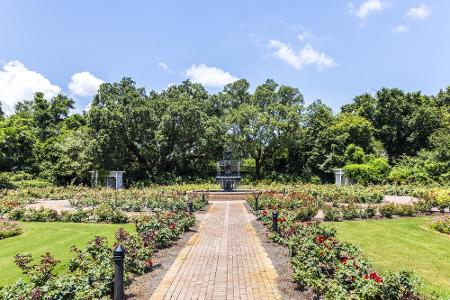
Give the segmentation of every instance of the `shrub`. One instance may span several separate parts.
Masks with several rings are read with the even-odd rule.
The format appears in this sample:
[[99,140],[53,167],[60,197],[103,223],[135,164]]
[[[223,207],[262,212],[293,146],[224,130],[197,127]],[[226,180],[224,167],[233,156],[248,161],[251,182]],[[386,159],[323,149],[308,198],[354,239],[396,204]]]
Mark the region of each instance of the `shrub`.
[[380,211],[381,216],[388,218],[392,218],[393,216],[396,212],[396,205],[393,203],[383,204],[379,209],[379,213]]
[[42,207],[41,207],[37,209],[26,209],[23,215],[22,220],[28,222],[51,222],[60,220],[60,218],[57,211],[48,208]]
[[349,178],[354,182],[365,185],[370,184],[377,184],[385,182],[387,175],[389,171],[389,165],[387,159],[379,157],[371,159],[368,163],[362,164],[349,164],[344,167],[344,171]]
[[326,207],[324,210],[324,220],[327,221],[343,221],[344,218],[343,213],[341,209],[337,207]]
[[92,210],[92,214],[95,219],[97,222],[118,223],[126,223],[128,222],[128,218],[122,211],[118,209],[114,209],[112,206],[105,203],[103,203],[96,207]]
[[409,204],[397,204],[395,207],[395,214],[399,216],[406,216],[410,217],[416,215],[417,211],[416,206]]
[[89,222],[90,218],[90,213],[88,210],[76,209],[78,210],[70,211],[61,211],[61,221],[64,222],[71,222],[76,223]]
[[335,238],[336,231],[318,224],[308,224],[299,226],[293,225],[295,232],[290,238],[288,243],[294,254],[292,259],[293,271],[293,277],[299,288],[304,290],[309,288],[317,298],[338,299],[417,299],[418,280],[412,273],[404,272],[393,274],[380,275],[373,271],[371,264],[363,257],[360,250],[352,244],[340,242]]
[[19,223],[3,219],[0,219],[0,240],[3,239],[10,237],[19,235],[23,232],[22,228]]
[[343,206],[342,209],[343,214],[343,218],[347,220],[353,220],[358,218],[362,215],[361,214],[358,208],[357,208],[353,205],[349,205],[347,206]]
[[450,235],[450,217],[448,216],[442,216],[444,217],[439,217],[435,218],[429,223],[429,227],[439,232]]
[[18,208],[11,210],[8,214],[8,218],[12,220],[18,220],[22,219],[25,213],[25,210],[22,208]]
[[[113,287],[113,269],[112,250],[105,237],[96,237],[82,250],[72,246],[72,256],[68,264],[68,273],[56,277],[53,271],[58,262],[48,253],[42,256],[38,263],[32,264],[32,255],[24,254],[18,254],[15,258],[16,265],[20,267],[29,280],[18,279],[14,284],[0,289],[0,299],[99,299],[110,299]],[[124,264],[125,276],[125,285],[129,285],[131,276],[142,274],[151,268],[152,248],[148,245],[136,234],[130,234],[120,228],[116,235],[117,241],[124,245],[126,253]]]
[[450,190],[448,189],[441,188],[439,189],[431,189],[425,197],[429,203],[433,206],[437,207],[442,211],[446,208],[450,208]]
[[368,205],[361,213],[361,218],[367,219],[375,217],[377,212],[376,208],[373,206]]

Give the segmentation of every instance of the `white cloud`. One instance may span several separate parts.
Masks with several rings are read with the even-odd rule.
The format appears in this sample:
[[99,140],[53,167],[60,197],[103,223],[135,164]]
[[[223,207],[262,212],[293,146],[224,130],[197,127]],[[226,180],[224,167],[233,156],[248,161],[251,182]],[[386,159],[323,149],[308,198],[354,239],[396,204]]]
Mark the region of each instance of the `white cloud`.
[[408,11],[407,16],[413,20],[422,20],[426,18],[430,15],[431,11],[427,5],[425,4],[421,4],[421,5],[417,7],[413,7]]
[[336,64],[334,60],[330,57],[324,53],[319,52],[314,49],[311,45],[307,44],[297,53],[288,45],[281,42],[277,40],[269,40],[269,46],[277,50],[273,54],[280,59],[293,67],[297,69],[301,69],[304,65],[315,65],[318,69],[322,69],[326,67],[334,67]]
[[312,34],[309,32],[305,31],[304,30],[301,34],[297,35],[297,39],[301,42],[305,42],[308,39],[312,37]]
[[163,70],[168,70],[169,68],[167,64],[163,62],[159,62],[158,65],[159,68]]
[[82,72],[76,73],[71,76],[71,81],[68,86],[70,91],[75,95],[84,97],[85,96],[94,96],[97,92],[99,87],[104,81],[96,77],[89,72],[85,71],[86,72]]
[[223,70],[219,68],[213,67],[209,67],[205,64],[195,65],[195,64],[185,71],[185,74],[191,81],[203,84],[203,85],[211,87],[220,87],[238,80],[238,78]]
[[356,16],[361,19],[366,19],[370,13],[380,11],[385,8],[385,4],[380,0],[368,0],[364,2],[355,10],[355,12]]
[[0,99],[3,105],[2,109],[8,114],[13,112],[15,104],[23,100],[31,100],[35,92],[43,92],[46,98],[50,98],[61,92],[61,88],[57,85],[53,85],[49,80],[40,73],[27,69],[24,64],[19,61],[10,61],[3,66],[3,70],[0,70]]
[[89,112],[89,110],[90,110],[92,106],[92,102],[89,102],[85,107],[83,110],[83,112]]
[[393,28],[392,31],[392,32],[397,33],[403,33],[409,30],[410,29],[406,26],[401,24],[402,25],[399,25]]

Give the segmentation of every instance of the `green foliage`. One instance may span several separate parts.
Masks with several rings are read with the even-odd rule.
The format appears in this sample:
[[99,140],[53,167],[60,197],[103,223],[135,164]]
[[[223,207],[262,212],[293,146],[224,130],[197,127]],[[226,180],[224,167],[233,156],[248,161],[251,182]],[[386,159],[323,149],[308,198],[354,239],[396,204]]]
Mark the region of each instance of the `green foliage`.
[[41,145],[40,151],[42,160],[41,165],[42,171],[41,176],[45,177],[57,184],[76,184],[89,182],[89,170],[92,170],[92,165],[88,151],[87,151],[93,142],[89,136],[87,127],[79,127],[78,129],[62,131],[58,136],[49,139]]
[[[281,85],[270,79],[256,87],[253,93],[247,80],[241,79],[225,86],[222,92],[211,94],[200,84],[185,81],[161,91],[147,91],[139,86],[130,78],[123,78],[120,82],[102,84],[87,113],[69,114],[75,102],[62,94],[46,100],[43,93],[36,93],[33,98],[18,103],[14,115],[5,116],[0,112],[0,172],[25,171],[33,175],[30,182],[20,181],[25,186],[43,186],[50,182],[57,185],[88,184],[90,170],[126,170],[126,185],[133,186],[160,183],[171,184],[212,178],[215,172],[214,164],[226,146],[231,146],[237,159],[245,162],[246,178],[266,178],[272,181],[332,182],[333,178],[332,170],[343,165],[359,165],[350,167],[357,181],[365,184],[383,182],[424,184],[435,183],[446,184],[450,182],[450,107],[450,87],[430,96],[417,92],[405,92],[399,89],[382,88],[373,95],[365,94],[355,97],[351,103],[342,106],[340,113],[335,115],[331,109],[319,100],[305,107],[301,91],[294,87]],[[382,161],[370,163],[374,157],[386,157],[393,169],[387,178]],[[18,186],[1,177],[0,184],[6,187]]]
[[354,144],[349,144],[346,149],[344,153],[344,160],[345,164],[361,164],[365,163],[366,159],[366,156],[364,151],[362,147],[357,146]]
[[363,164],[349,164],[344,167],[344,172],[353,182],[366,185],[370,183],[374,184],[378,184],[386,182],[386,177],[388,174],[390,168],[388,162],[385,158],[380,157],[370,159],[367,163]]
[[287,243],[293,254],[292,262],[293,270],[293,278],[301,290],[310,289],[315,296],[330,299],[358,298],[367,299],[414,299],[419,297],[417,288],[420,283],[414,273],[404,272],[383,275],[376,273],[371,265],[356,246],[336,239],[336,231],[316,223],[308,224],[292,223],[287,225],[291,228]]
[[37,137],[33,129],[32,122],[29,120],[16,115],[10,117],[0,121],[0,171],[26,170],[30,170],[33,168],[34,160],[33,150],[34,146],[37,141]]
[[438,217],[432,220],[428,225],[431,228],[439,232],[450,235],[450,217],[446,216],[442,217]]
[[[112,293],[113,285],[113,262],[110,247],[105,237],[98,236],[89,243],[86,248],[82,250],[72,246],[73,257],[68,264],[69,273],[59,276],[54,275],[54,270],[58,262],[48,253],[41,256],[39,263],[33,264],[31,255],[25,254],[18,254],[15,258],[15,263],[27,277],[28,281],[20,279],[14,284],[0,289],[0,299],[108,299]],[[125,285],[129,284],[131,275],[141,275],[152,268],[152,249],[150,245],[145,245],[142,239],[138,235],[129,233],[120,228],[116,235],[116,243],[124,245],[126,253],[124,262],[125,278]]]
[[10,221],[5,219],[0,219],[0,240],[3,239],[21,234],[23,232],[22,228],[19,223]]
[[[229,129],[229,140],[240,153],[244,157],[248,156],[255,160],[255,175],[257,179],[261,176],[262,169],[266,164],[269,158],[274,155],[278,155],[289,142],[299,128],[300,124],[300,114],[303,107],[303,97],[298,89],[293,88],[286,86],[279,86],[274,80],[268,80],[263,84],[258,86],[255,92],[252,96],[248,95],[245,100],[227,114],[225,119]],[[228,89],[234,89],[233,84]]]

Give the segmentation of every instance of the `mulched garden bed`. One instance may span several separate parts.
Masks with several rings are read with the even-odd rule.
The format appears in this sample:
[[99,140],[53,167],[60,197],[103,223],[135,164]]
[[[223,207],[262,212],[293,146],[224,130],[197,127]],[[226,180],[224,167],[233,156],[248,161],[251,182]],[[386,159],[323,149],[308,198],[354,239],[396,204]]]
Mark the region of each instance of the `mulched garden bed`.
[[[287,247],[274,243],[267,239],[267,229],[263,224],[255,219],[252,224],[259,236],[263,246],[267,252],[279,276],[278,281],[278,288],[283,298],[287,300],[295,299],[308,300],[313,299],[311,294],[307,292],[303,292],[297,289],[297,284],[292,281],[292,269],[289,255]],[[248,204],[244,204],[246,208],[251,214],[252,210]]]

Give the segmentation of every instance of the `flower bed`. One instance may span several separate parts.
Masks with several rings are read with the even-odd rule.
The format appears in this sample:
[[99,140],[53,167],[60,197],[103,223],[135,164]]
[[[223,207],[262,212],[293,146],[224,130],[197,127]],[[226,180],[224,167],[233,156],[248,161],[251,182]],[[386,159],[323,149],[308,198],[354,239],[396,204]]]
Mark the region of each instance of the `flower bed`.
[[195,210],[204,206],[206,199],[198,194],[187,194],[177,191],[164,191],[150,188],[142,189],[133,188],[131,189],[115,190],[103,188],[92,188],[77,186],[71,186],[69,187],[29,188],[13,190],[2,190],[0,193],[0,213],[6,213],[15,208],[44,199],[49,200],[69,200],[71,206],[78,208],[98,206],[104,202],[116,209],[120,209],[124,211],[132,211],[134,212],[143,211],[155,208],[166,209],[175,209],[182,206],[185,207],[188,200],[193,200]]
[[[42,255],[38,263],[33,264],[31,255],[23,254],[17,254],[15,258],[16,265],[21,269],[27,280],[19,279],[13,284],[0,289],[0,299],[106,299],[111,297],[113,285],[113,271],[112,248],[104,237],[96,237],[84,249],[72,248],[73,256],[68,265],[68,274],[56,276],[54,270],[58,263],[49,253]],[[140,236],[136,234],[131,234],[120,228],[116,235],[115,245],[120,243],[126,250],[124,265],[125,269],[125,284],[129,284],[132,276],[142,274],[152,269],[152,258],[153,249],[151,244],[145,244]]]
[[[269,209],[278,211],[280,216],[293,220],[310,221],[316,216],[319,210],[323,211],[325,221],[337,221],[376,218],[392,218],[393,216],[408,217],[430,213],[431,209],[436,206],[436,201],[429,198],[420,200],[412,204],[378,203],[363,203],[347,201],[339,202],[340,197],[332,198],[332,202],[327,201],[331,198],[324,197],[310,192],[303,192],[293,191],[285,193],[281,193],[276,191],[268,191],[261,193],[256,193],[249,195],[247,200],[250,206],[255,210],[265,210]],[[441,200],[441,208],[448,204]]]
[[[16,220],[39,222],[53,222],[120,223],[133,222],[136,227],[137,234],[131,234],[122,229],[117,232],[114,245],[121,244],[126,251],[125,260],[125,283],[129,285],[132,276],[143,274],[152,268],[152,254],[159,249],[168,247],[195,223],[195,217],[188,212],[188,201],[192,201],[194,210],[203,208],[207,204],[207,200],[199,194],[188,197],[180,193],[155,193],[156,198],[149,197],[150,193],[146,191],[142,193],[140,198],[128,198],[139,195],[138,191],[133,191],[129,194],[125,192],[116,194],[110,189],[111,194],[121,197],[109,198],[101,198],[106,195],[102,190],[99,197],[89,198],[84,196],[77,198],[78,209],[73,211],[63,211],[59,213],[49,208],[27,209],[13,205],[7,205],[7,214],[9,218]],[[111,297],[113,282],[113,272],[112,249],[104,237],[97,237],[84,249],[72,248],[73,256],[69,263],[67,275],[55,276],[53,272],[58,262],[48,253],[43,255],[39,263],[33,265],[31,256],[26,254],[18,254],[15,259],[16,263],[22,270],[27,280],[20,279],[14,284],[0,289],[0,299],[106,299]],[[145,199],[150,200],[138,209],[146,208],[144,212],[131,216],[127,216],[124,211],[134,203]]]
[[[111,296],[113,284],[113,272],[112,249],[105,238],[97,237],[84,249],[72,248],[73,257],[69,262],[67,275],[55,276],[53,271],[58,262],[48,253],[43,255],[39,263],[32,265],[32,256],[25,254],[18,254],[15,258],[16,263],[22,270],[28,280],[19,279],[15,284],[0,289],[0,299],[106,299]],[[151,270],[153,264],[152,259],[153,252],[159,249],[168,247],[195,223],[195,217],[184,210],[174,211],[165,211],[159,210],[151,213],[132,218],[136,225],[137,234],[131,234],[122,229],[117,232],[114,246],[120,244],[126,251],[124,264],[125,268],[125,285],[130,284],[132,276],[143,274]]]
[[3,239],[10,237],[15,236],[22,234],[22,228],[19,223],[10,221],[5,219],[0,219],[0,240]]
[[[381,275],[376,273],[370,263],[363,256],[358,248],[354,245],[336,240],[336,230],[324,226],[319,223],[301,222],[288,217],[278,217],[278,233],[272,232],[268,237],[273,241],[289,247],[292,257],[293,279],[301,290],[308,290],[316,296],[328,299],[420,299],[417,291],[418,279],[414,274],[409,272],[391,273]],[[259,220],[269,227],[272,221],[271,214],[266,210],[262,210],[258,216]]]
[[432,220],[428,225],[432,229],[442,233],[450,235],[450,217],[448,216],[440,216],[442,217],[437,217]]
[[125,223],[133,221],[133,217],[128,216],[125,212],[142,212],[150,215],[155,212],[164,211],[187,211],[188,207],[188,202],[192,202],[194,211],[203,208],[207,203],[207,199],[201,195],[192,195],[186,196],[180,193],[155,194],[155,198],[146,198],[148,194],[144,197],[133,199],[125,198],[111,198],[115,196],[114,192],[108,199],[99,197],[94,199],[88,198],[79,198],[71,201],[77,209],[72,211],[62,211],[59,213],[55,210],[48,208],[25,208],[18,202],[11,202],[7,201],[8,205],[3,207],[3,211],[9,219],[30,222],[51,222],[58,221],[62,222],[105,223]]

